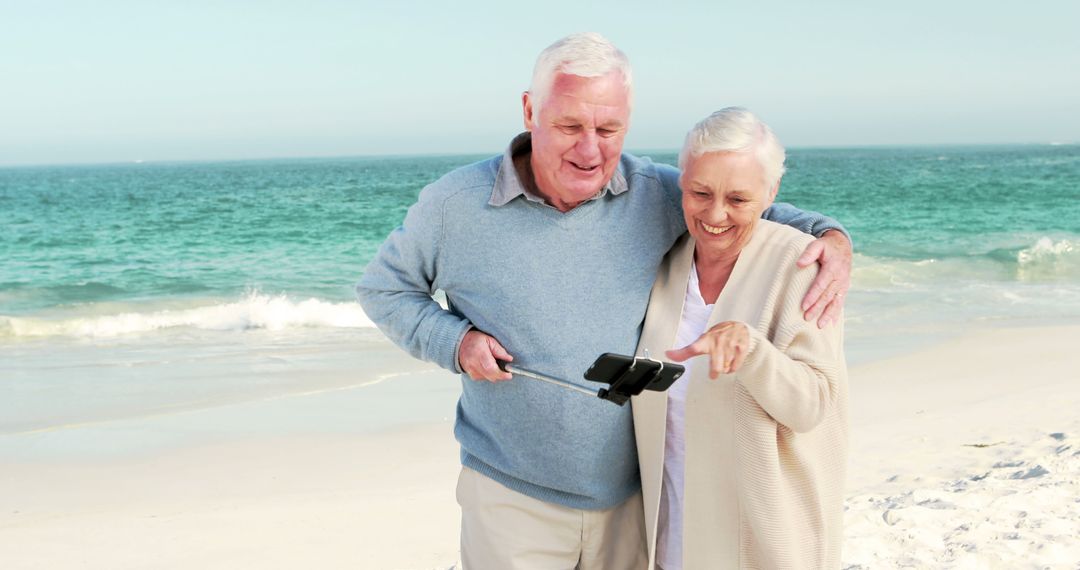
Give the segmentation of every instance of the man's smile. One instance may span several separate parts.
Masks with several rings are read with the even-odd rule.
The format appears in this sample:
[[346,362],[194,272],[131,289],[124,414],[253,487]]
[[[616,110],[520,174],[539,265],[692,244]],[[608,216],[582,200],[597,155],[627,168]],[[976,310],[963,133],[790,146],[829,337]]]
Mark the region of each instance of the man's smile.
[[577,170],[584,172],[592,172],[600,168],[600,165],[594,165],[588,166],[568,160],[567,163],[568,163]]

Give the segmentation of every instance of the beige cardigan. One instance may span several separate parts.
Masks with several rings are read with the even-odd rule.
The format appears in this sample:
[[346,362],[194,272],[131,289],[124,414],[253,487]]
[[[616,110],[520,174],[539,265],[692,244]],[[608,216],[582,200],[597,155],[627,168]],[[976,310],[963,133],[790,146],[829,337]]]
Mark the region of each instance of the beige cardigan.
[[[704,355],[690,377],[678,380],[689,383],[685,412],[686,432],[683,559],[684,570],[740,568],[840,568],[843,488],[847,451],[847,381],[840,324],[821,329],[803,319],[800,303],[817,272],[817,265],[798,270],[795,261],[812,238],[789,227],[761,220],[737,261],[730,278],[718,298],[708,325],[730,320],[747,323],[751,336],[750,350],[740,370],[710,381]],[[653,288],[638,353],[647,349],[655,359],[674,346],[696,243],[687,233],[673,246],[661,266]],[[642,481],[650,564],[654,568],[664,453],[667,393],[646,392],[632,401]]]

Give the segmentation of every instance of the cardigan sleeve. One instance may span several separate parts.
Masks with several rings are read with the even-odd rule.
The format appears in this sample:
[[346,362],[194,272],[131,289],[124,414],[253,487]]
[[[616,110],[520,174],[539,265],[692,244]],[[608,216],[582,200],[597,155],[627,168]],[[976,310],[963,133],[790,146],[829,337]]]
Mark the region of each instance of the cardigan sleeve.
[[[796,432],[806,432],[817,426],[841,403],[842,361],[842,324],[838,323],[819,330],[814,322],[807,322],[803,317],[799,302],[818,271],[816,264],[803,269],[780,273],[774,292],[776,296],[773,313],[764,315],[760,328],[747,323],[751,340],[747,356],[739,370],[735,373],[736,381],[742,383],[759,404],[774,420]],[[773,331],[771,340],[762,330]]]

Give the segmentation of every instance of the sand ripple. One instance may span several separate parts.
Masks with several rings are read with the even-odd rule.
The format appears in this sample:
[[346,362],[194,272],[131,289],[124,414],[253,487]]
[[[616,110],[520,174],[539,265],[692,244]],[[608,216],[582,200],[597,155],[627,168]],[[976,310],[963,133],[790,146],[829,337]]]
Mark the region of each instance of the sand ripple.
[[1033,443],[1003,442],[980,446],[966,446],[956,451],[964,464],[976,467],[960,477],[891,477],[871,493],[853,495],[846,501],[844,565],[845,570],[865,570],[880,568],[1080,568],[1080,436],[1054,432]]

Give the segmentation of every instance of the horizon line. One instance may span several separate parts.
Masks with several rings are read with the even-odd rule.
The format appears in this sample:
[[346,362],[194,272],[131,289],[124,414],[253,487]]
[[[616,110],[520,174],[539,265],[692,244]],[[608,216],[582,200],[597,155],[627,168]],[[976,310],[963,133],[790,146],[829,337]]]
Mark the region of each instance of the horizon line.
[[[322,160],[421,158],[486,156],[501,155],[503,151],[469,152],[392,153],[305,155],[286,155],[227,158],[155,159],[137,159],[101,161],[7,163],[0,163],[0,169],[97,166],[123,166],[179,164],[215,164],[251,162]],[[789,151],[806,150],[848,150],[871,149],[988,147],[1057,146],[1076,146],[1080,141],[1051,141],[1047,142],[946,143],[900,143],[858,144],[789,146],[785,149]],[[678,154],[679,148],[642,148],[638,149],[624,149],[625,153],[646,157],[648,153]]]

